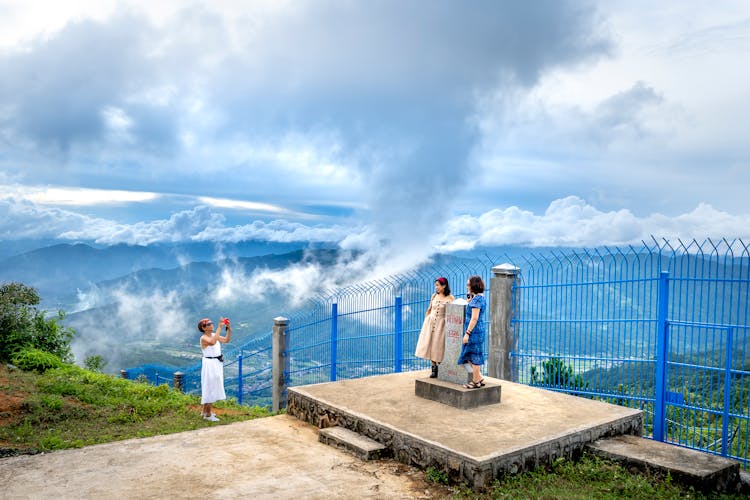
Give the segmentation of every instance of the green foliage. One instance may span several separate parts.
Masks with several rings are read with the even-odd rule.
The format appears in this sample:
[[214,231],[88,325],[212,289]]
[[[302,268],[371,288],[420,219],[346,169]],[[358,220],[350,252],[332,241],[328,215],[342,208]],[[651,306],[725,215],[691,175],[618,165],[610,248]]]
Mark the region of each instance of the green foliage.
[[44,312],[36,311],[34,317],[34,321],[31,335],[30,344],[35,347],[57,355],[65,362],[73,362],[73,355],[69,346],[75,334],[74,329],[61,325],[65,318],[65,313],[59,310],[55,318],[47,318]]
[[578,462],[560,458],[548,467],[542,467],[527,473],[507,476],[494,482],[486,498],[625,498],[642,499],[681,498],[685,497],[700,498],[692,489],[683,488],[671,482],[669,477],[663,477],[647,473],[631,472],[618,464],[585,453]]
[[35,348],[27,347],[14,354],[11,360],[14,365],[24,370],[30,371],[32,370],[41,373],[51,369],[63,367],[63,363],[61,359],[54,354]]
[[589,384],[583,379],[581,375],[575,375],[571,366],[565,364],[560,358],[552,357],[542,363],[542,374],[539,373],[536,366],[530,367],[531,385],[540,385],[567,388],[579,390],[586,389]]
[[43,407],[47,410],[53,412],[59,412],[63,407],[63,401],[62,397],[55,395],[43,395],[40,400]]
[[[22,405],[23,411],[5,418],[0,426],[0,441],[2,447],[31,452],[70,448],[136,437],[143,437],[195,429],[215,425],[200,418],[199,398],[172,390],[166,385],[156,386],[138,383],[107,374],[93,372],[77,366],[60,362],[60,366],[41,373],[33,371],[8,370],[0,365],[3,377],[10,382],[0,390],[18,397],[21,393],[26,395]],[[267,416],[272,414],[264,408],[241,406],[230,400],[214,406],[222,412],[220,425]]]
[[103,372],[104,368],[107,364],[107,361],[100,355],[92,355],[86,357],[84,361],[84,365],[88,370],[99,373]]
[[67,363],[72,361],[72,353],[70,349],[70,343],[75,333],[71,328],[64,327],[61,323],[64,319],[64,312],[60,311],[55,318],[47,318],[45,312],[37,309],[40,299],[35,289],[18,282],[0,284],[0,362],[9,362],[17,352],[28,347],[34,348],[54,354]]
[[0,287],[0,303],[7,304],[11,306],[16,305],[38,305],[40,302],[40,297],[35,289],[33,288],[18,282],[11,282],[9,283],[3,283]]
[[448,485],[448,476],[446,472],[432,466],[429,466],[426,471],[426,476],[429,481],[440,484]]

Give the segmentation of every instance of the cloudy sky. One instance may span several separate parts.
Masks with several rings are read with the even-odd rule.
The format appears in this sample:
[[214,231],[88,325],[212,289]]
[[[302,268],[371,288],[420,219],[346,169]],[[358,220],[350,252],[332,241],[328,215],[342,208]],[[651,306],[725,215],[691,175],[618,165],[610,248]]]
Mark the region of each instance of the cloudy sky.
[[167,241],[229,241],[248,240],[336,242],[347,248],[419,248],[418,253],[507,244],[592,246],[623,244],[656,238],[750,238],[750,145],[746,124],[750,111],[750,4],[745,0],[659,2],[641,1],[450,1],[420,0],[90,1],[0,0],[0,239],[37,238],[139,244]]

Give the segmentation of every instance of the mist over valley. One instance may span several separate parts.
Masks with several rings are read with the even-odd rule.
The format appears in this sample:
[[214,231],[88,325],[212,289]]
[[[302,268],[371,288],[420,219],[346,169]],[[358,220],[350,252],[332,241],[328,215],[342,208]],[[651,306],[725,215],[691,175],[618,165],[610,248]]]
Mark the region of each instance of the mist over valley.
[[222,245],[220,250],[210,244],[135,246],[119,245],[97,248],[88,244],[55,244],[8,257],[0,261],[0,275],[3,282],[18,281],[37,288],[42,298],[41,307],[51,315],[60,310],[66,311],[65,324],[74,328],[77,333],[72,344],[77,363],[82,363],[87,356],[100,354],[107,362],[106,371],[115,372],[126,367],[146,363],[183,366],[199,359],[197,320],[207,316],[217,320],[221,315],[231,318],[233,325],[233,346],[246,341],[254,335],[270,330],[273,317],[294,308],[294,285],[284,282],[294,277],[293,269],[308,269],[315,273],[323,272],[342,258],[340,250],[303,248],[301,244],[277,244],[262,242],[246,242],[234,245]]

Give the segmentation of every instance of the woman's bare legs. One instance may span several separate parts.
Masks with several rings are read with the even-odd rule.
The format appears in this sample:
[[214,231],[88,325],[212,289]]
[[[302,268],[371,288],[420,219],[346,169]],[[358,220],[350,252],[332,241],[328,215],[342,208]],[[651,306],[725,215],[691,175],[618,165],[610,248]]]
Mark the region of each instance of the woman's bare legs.
[[482,379],[480,371],[481,366],[479,365],[475,365],[471,365],[472,369],[473,381],[478,382]]

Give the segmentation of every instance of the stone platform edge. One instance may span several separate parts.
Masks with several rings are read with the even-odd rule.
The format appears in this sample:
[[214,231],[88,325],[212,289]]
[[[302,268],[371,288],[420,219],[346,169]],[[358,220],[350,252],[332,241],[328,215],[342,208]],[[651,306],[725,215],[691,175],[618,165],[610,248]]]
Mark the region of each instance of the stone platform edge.
[[549,464],[558,458],[571,459],[583,452],[585,445],[601,438],[624,434],[642,435],[643,421],[642,412],[593,427],[559,436],[551,440],[512,450],[506,453],[496,453],[476,459],[433,441],[427,440],[354,412],[344,410],[318,400],[296,388],[289,388],[287,392],[287,414],[320,428],[340,426],[379,442],[390,449],[393,457],[404,464],[415,466],[423,470],[434,467],[447,473],[450,480],[464,482],[476,490],[483,490],[489,487],[493,480],[507,474],[515,474],[533,470],[540,465]]

